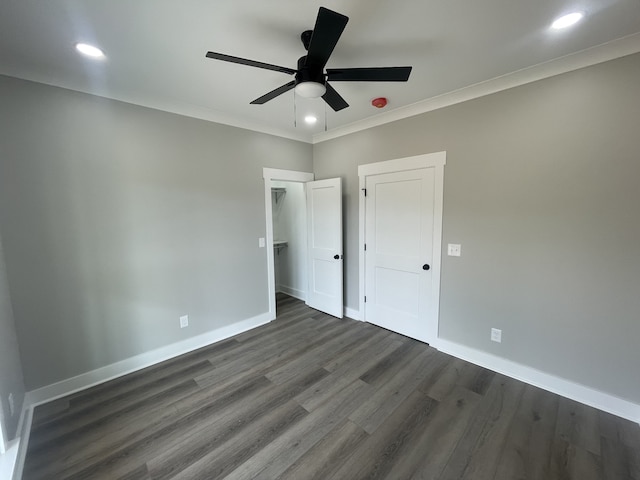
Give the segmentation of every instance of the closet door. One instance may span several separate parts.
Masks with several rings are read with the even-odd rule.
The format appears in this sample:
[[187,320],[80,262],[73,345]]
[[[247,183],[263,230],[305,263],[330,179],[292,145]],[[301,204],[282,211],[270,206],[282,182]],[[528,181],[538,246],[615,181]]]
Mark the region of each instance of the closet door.
[[366,176],[365,225],[366,249],[365,254],[365,315],[366,321],[382,327],[425,342],[434,341],[427,326],[438,320],[433,317],[433,272],[432,268],[434,253],[434,167],[415,170]]

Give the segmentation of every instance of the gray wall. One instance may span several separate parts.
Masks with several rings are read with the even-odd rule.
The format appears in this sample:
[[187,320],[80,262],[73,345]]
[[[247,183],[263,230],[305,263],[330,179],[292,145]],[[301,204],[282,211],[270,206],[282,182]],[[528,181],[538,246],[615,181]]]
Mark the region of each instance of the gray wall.
[[[443,243],[461,243],[462,257],[443,256],[440,325],[441,337],[551,373],[640,404],[640,384],[637,380],[637,368],[640,363],[640,185],[640,55],[634,55],[314,145],[314,171],[318,179],[340,176],[345,180],[346,305],[358,309],[358,164],[446,150]],[[490,342],[490,327],[503,329],[502,344]]]
[[[4,235],[8,275],[27,389],[37,388],[183,339],[262,314],[268,311],[266,250],[258,247],[258,238],[265,236],[263,167],[311,171],[312,163],[311,145],[6,77],[0,77],[0,152],[0,227]],[[189,314],[190,327],[179,330],[179,315]]]
[[[10,440],[15,435],[25,391],[21,364],[8,285],[6,271],[2,241],[0,236],[0,410],[0,414],[4,419],[7,436]],[[15,413],[11,415],[8,398],[12,392],[14,396]]]

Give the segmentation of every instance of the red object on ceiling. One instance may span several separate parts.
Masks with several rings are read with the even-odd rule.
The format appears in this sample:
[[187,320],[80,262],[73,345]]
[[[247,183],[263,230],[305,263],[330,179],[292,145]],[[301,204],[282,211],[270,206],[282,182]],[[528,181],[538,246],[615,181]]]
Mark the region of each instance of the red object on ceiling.
[[378,108],[382,108],[386,106],[387,104],[387,99],[384,97],[380,97],[372,100],[371,104],[375,107]]

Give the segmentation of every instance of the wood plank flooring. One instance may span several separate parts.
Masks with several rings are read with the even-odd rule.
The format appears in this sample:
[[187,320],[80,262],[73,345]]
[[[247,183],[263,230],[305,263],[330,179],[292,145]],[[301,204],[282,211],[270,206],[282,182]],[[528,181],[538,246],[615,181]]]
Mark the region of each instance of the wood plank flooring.
[[424,344],[363,322],[336,319],[308,308],[301,302],[286,296],[278,296],[278,320],[191,353],[35,408],[23,479],[305,479],[552,480],[640,480],[640,426],[441,353]]

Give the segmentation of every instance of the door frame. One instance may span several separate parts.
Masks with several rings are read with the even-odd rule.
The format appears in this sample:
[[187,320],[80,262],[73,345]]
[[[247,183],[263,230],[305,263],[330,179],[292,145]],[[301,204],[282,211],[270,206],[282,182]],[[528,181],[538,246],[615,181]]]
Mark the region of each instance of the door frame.
[[6,432],[5,434],[5,430],[3,414],[0,411],[0,455],[6,454],[5,453],[7,449],[8,439]]
[[358,165],[359,186],[360,190],[359,203],[359,288],[360,295],[359,306],[361,320],[366,321],[366,314],[364,297],[365,293],[365,253],[364,249],[366,220],[365,211],[365,199],[364,190],[366,186],[366,177],[374,175],[426,168],[435,168],[434,185],[434,227],[433,231],[432,288],[431,296],[434,302],[433,310],[436,321],[427,325],[427,337],[436,340],[438,336],[439,324],[439,306],[441,275],[442,227],[444,180],[444,167],[446,163],[446,151],[434,153],[425,154],[366,164]]
[[314,173],[289,170],[267,168],[263,168],[263,174],[265,194],[266,237],[265,246],[267,249],[267,268],[268,290],[269,316],[271,321],[276,318],[275,283],[275,270],[273,244],[273,216],[271,186],[272,188],[272,181],[283,181],[303,183],[315,180]]

